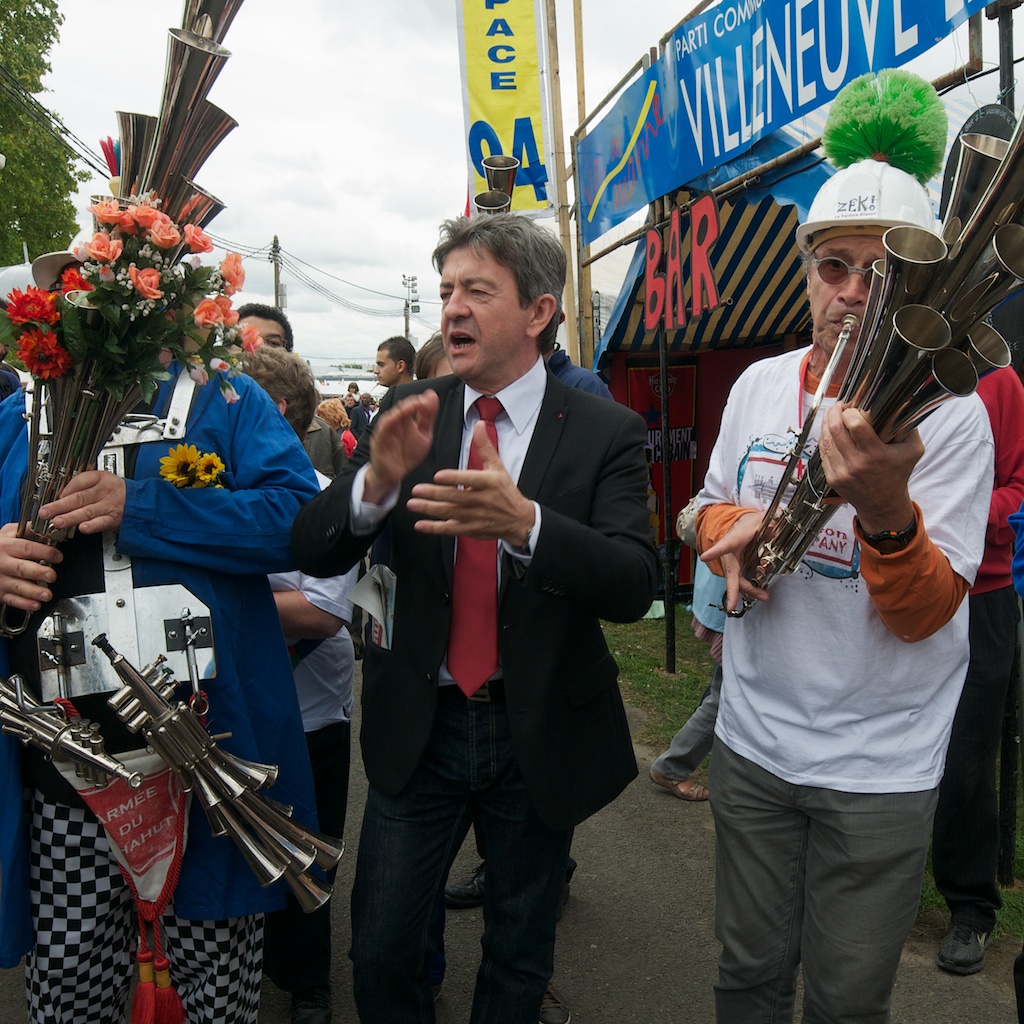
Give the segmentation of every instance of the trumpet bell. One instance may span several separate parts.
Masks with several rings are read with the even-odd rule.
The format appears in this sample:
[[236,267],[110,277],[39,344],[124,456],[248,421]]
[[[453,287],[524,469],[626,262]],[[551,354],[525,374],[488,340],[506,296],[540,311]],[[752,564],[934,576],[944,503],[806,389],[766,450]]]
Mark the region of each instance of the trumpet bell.
[[510,195],[502,191],[492,189],[478,194],[474,198],[474,206],[479,214],[491,215],[509,211],[511,202]]
[[186,161],[196,143],[189,133],[188,126],[194,112],[202,106],[209,91],[231,52],[210,40],[181,29],[170,29],[165,84],[156,136],[143,176],[143,188],[164,197],[178,175],[192,176],[194,172],[184,172]]
[[158,120],[155,116],[118,111],[116,115],[120,139],[120,179],[118,197],[124,199],[141,193],[140,185],[156,135]]
[[333,892],[333,887],[316,875],[308,872],[297,873],[289,869],[285,873],[284,878],[304,913],[311,913],[327,903]]
[[970,133],[960,137],[960,151],[943,227],[943,239],[952,247],[954,257],[960,250],[958,242],[966,222],[996,175],[1009,146],[1009,141],[992,136]]
[[218,44],[222,43],[231,24],[241,5],[244,0],[185,0],[182,21],[182,28],[188,31],[209,39]]
[[483,158],[482,163],[485,179],[489,190],[503,192],[511,198],[520,161],[514,157],[500,154],[496,154]]
[[1020,288],[1024,272],[1024,226],[1017,224],[1004,224],[995,231],[992,238],[959,288],[949,301],[947,314],[954,323],[972,322],[978,315],[979,311],[985,314]]
[[1001,334],[989,324],[982,322],[974,325],[967,336],[967,346],[966,353],[980,375],[991,370],[1009,366],[1012,359],[1010,348]]

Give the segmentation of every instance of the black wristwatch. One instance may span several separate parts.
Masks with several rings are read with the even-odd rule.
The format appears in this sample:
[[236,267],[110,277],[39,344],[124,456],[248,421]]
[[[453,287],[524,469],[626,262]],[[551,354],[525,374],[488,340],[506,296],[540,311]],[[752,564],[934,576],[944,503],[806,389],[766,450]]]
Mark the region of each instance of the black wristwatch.
[[864,533],[864,540],[883,555],[893,554],[906,548],[917,532],[917,522],[916,517],[908,527],[898,531],[884,531],[872,534]]

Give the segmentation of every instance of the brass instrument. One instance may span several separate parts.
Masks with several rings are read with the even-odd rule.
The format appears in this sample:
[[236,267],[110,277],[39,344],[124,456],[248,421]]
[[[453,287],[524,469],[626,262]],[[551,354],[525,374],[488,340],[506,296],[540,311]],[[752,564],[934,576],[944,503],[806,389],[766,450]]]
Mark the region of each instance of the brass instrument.
[[[225,206],[217,199],[197,186],[192,180],[210,154],[237,123],[207,100],[206,95],[230,53],[219,44],[243,0],[185,0],[182,27],[171,29],[159,117],[117,112],[121,143],[121,175],[111,183],[122,201],[152,189],[160,197],[163,211],[179,224],[191,223],[204,228]],[[64,377],[33,381],[27,414],[29,425],[29,471],[19,518],[17,536],[55,545],[67,539],[73,530],[57,531],[39,517],[39,508],[57,497],[61,488],[77,473],[94,468],[100,452],[121,419],[140,399],[136,387],[117,400],[96,386],[96,366],[85,364],[73,367]],[[5,605],[0,607],[0,636],[16,637],[25,632],[31,616]],[[75,301],[84,317],[93,316],[82,296],[72,293],[60,301]],[[176,261],[186,252],[184,243],[171,256]]]
[[151,748],[176,772],[184,789],[195,794],[207,817],[213,835],[229,835],[264,887],[283,877],[306,913],[319,908],[331,897],[331,886],[309,871],[314,864],[326,871],[336,866],[345,850],[343,842],[309,830],[291,820],[291,810],[258,791],[277,780],[277,766],[252,762],[222,751],[187,704],[174,698],[174,682],[168,678],[160,657],[140,671],[132,665],[101,634],[92,641],[109,659],[124,686],[108,702],[131,733],[142,732]]
[[76,774],[98,788],[102,788],[114,777],[123,779],[131,789],[140,788],[144,778],[139,772],[130,770],[117,759],[106,753],[98,725],[81,718],[69,717],[64,706],[57,704],[40,704],[25,693],[20,676],[12,675],[9,680],[0,678],[0,721],[3,733],[18,738],[24,745],[38,747],[51,761],[70,762],[75,766]]
[[[1002,336],[984,320],[996,306],[1022,287],[1024,276],[1024,226],[1016,222],[1024,205],[1024,120],[1008,142],[983,136],[964,136],[943,237],[916,226],[892,226],[881,236],[886,256],[874,266],[864,317],[838,398],[863,412],[882,441],[891,442],[919,425],[942,401],[974,392],[979,373],[1010,364],[1010,352]],[[776,494],[747,553],[740,575],[758,588],[767,588],[774,576],[791,574],[843,499],[828,487],[819,451],[811,456],[798,485],[789,493],[818,406],[814,402]],[[755,603],[742,594],[742,606],[728,615],[739,618]],[[828,369],[821,385],[827,388]]]
[[520,163],[517,158],[500,154],[495,154],[484,158],[482,164],[487,185],[487,190],[474,196],[474,206],[479,214],[492,214],[510,211],[516,175]]

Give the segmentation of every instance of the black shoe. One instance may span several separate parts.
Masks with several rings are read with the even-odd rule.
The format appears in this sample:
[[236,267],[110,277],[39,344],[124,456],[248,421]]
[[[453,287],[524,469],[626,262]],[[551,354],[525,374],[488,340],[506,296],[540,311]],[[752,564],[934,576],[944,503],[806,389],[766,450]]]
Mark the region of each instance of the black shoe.
[[984,967],[985,947],[989,933],[979,931],[972,926],[964,922],[953,921],[939,948],[937,959],[938,966],[949,972],[962,975],[969,975],[979,971]]
[[483,901],[485,878],[485,862],[482,862],[475,870],[471,877],[462,882],[446,887],[445,892],[445,903],[447,908],[456,910],[473,908],[481,906]]
[[571,1012],[564,1000],[549,982],[543,998],[539,1015],[539,1024],[568,1024],[571,1020]]
[[331,1024],[331,993],[329,985],[321,985],[295,992],[292,996],[291,1024]]

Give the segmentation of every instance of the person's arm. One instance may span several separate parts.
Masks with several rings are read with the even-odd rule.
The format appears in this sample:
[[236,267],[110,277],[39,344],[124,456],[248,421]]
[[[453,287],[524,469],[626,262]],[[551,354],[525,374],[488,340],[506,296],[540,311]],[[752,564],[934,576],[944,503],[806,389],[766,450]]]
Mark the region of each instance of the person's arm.
[[859,520],[855,519],[855,531],[860,547],[860,569],[875,610],[889,631],[905,642],[912,643],[930,636],[951,620],[969,589],[969,583],[954,571],[947,558],[927,534],[920,509],[914,504],[915,533],[905,549],[885,555],[866,540]]
[[[357,474],[361,474],[361,501],[371,505],[380,505],[390,498],[410,471],[420,465],[430,448],[439,402],[438,393],[430,388],[394,403],[394,388],[385,396],[379,413],[370,424],[342,474],[299,513],[292,528],[292,548],[297,566],[304,572],[320,577],[334,576],[345,572],[359,560],[372,543],[374,532],[357,529],[353,519],[352,496]],[[375,529],[382,528],[382,519]]]
[[206,401],[186,435],[186,442],[219,455],[226,465],[222,488],[178,488],[159,476],[159,456],[170,450],[158,444],[143,445],[140,451],[134,479],[126,481],[127,497],[117,542],[123,553],[188,563],[208,570],[229,573],[265,573],[294,567],[290,546],[290,528],[300,506],[320,492],[314,471],[296,435],[262,389],[247,378],[239,377],[236,386],[241,399],[226,405],[212,382],[213,393],[201,395]]
[[342,618],[312,604],[302,592],[297,590],[274,591],[274,598],[284,634],[290,641],[305,639],[321,639],[334,636],[342,626],[346,624]]
[[[891,633],[907,642],[915,642],[933,634],[952,618],[970,587],[968,582],[954,571],[947,557],[929,536],[919,508],[910,499],[910,477],[926,450],[917,430],[886,444],[881,441],[862,412],[837,403],[825,414],[819,448],[828,483],[856,509],[855,528],[861,550],[861,571],[877,614]],[[912,538],[902,550],[885,553],[886,541],[868,541],[867,536],[901,535],[910,530]]]

